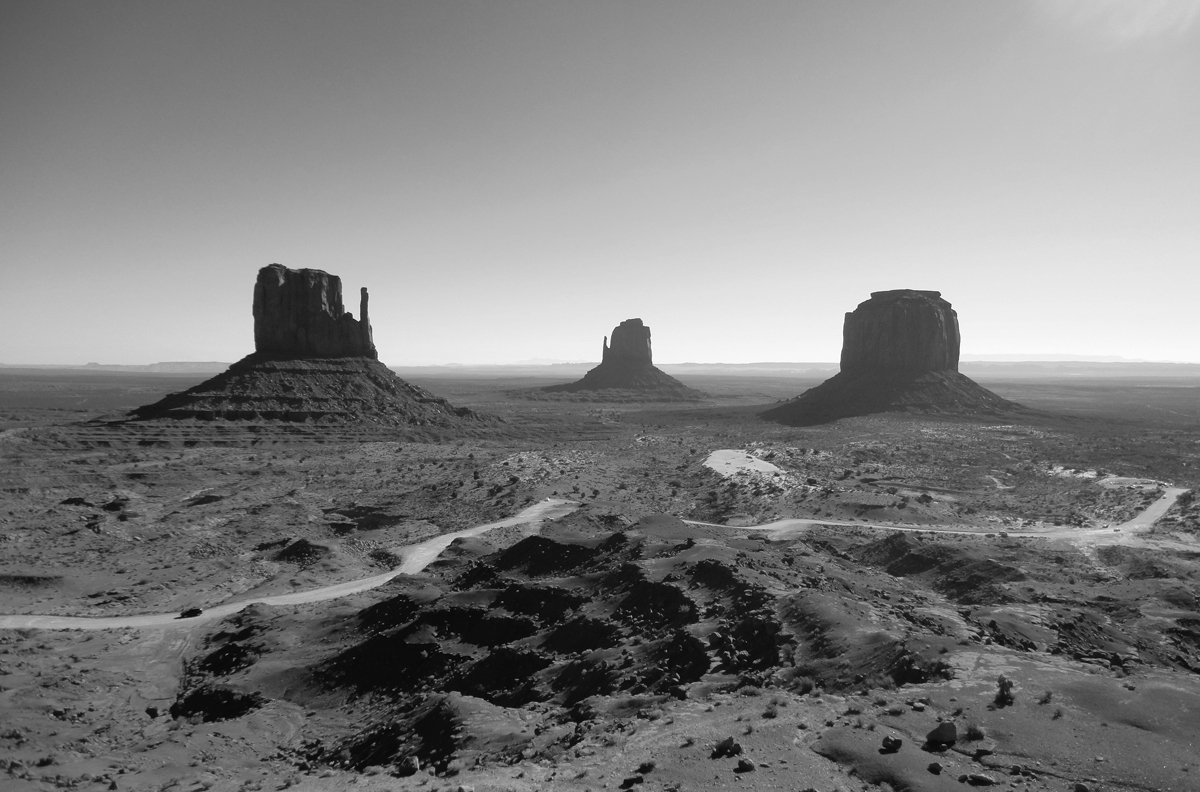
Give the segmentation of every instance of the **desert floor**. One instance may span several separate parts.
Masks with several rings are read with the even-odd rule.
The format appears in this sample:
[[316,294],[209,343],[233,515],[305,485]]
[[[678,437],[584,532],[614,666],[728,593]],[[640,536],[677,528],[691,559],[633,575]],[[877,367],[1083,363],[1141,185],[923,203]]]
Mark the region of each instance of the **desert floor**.
[[[1036,410],[1016,421],[880,415],[800,429],[761,422],[757,412],[816,383],[796,377],[683,377],[713,398],[696,404],[525,398],[539,379],[458,376],[413,381],[453,401],[503,418],[501,425],[446,434],[306,426],[112,425],[94,421],[191,385],[198,378],[0,369],[0,786],[4,789],[640,789],[937,790],[979,785],[1036,790],[1200,790],[1200,506],[1192,498],[1200,463],[1200,383],[1187,380],[1009,380],[983,384]],[[953,744],[927,744],[926,734],[943,722],[956,724]]]

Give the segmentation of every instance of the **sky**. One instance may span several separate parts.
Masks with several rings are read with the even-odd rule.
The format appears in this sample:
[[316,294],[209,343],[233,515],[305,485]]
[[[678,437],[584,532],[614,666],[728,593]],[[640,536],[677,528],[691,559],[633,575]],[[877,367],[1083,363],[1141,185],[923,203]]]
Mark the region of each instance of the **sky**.
[[839,357],[843,316],[876,290],[937,289],[958,311],[964,355],[1071,353],[1200,363],[1200,0],[821,1],[509,0],[402,2],[4,0],[0,19],[0,364],[235,360],[253,351],[252,291],[257,269],[273,262],[340,275],[352,312],[361,286],[369,288],[375,341],[383,361],[395,365],[506,363],[534,359],[598,361],[602,339],[622,320],[639,316],[652,328],[656,362],[831,361]]

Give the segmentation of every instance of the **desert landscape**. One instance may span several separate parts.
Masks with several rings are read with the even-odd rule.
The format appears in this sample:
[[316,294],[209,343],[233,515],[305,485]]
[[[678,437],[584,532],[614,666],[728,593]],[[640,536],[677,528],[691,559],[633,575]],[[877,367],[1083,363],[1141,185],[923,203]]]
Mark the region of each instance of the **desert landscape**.
[[[320,358],[285,341],[319,320],[274,309],[255,292],[257,353],[214,377],[89,369],[0,369],[4,510],[0,518],[0,689],[5,789],[651,789],[940,790],[982,785],[1025,790],[1186,790],[1199,788],[1200,684],[1200,505],[1193,499],[1200,456],[1200,371],[1079,377],[993,366],[987,389],[964,377],[939,407],[901,403],[863,415],[792,426],[769,419],[820,380],[742,373],[683,376],[687,401],[673,378],[588,393],[547,389],[547,377],[458,370],[408,384],[359,351],[370,326],[352,332],[350,357]],[[910,368],[957,372],[957,320],[927,339],[906,330],[951,309],[920,295],[857,345]],[[282,285],[299,276],[263,268]],[[929,401],[928,375],[911,384]]]
[[4,0],[0,11],[0,792],[964,792],[1200,792],[1200,76],[1199,0],[835,0],[253,0]]

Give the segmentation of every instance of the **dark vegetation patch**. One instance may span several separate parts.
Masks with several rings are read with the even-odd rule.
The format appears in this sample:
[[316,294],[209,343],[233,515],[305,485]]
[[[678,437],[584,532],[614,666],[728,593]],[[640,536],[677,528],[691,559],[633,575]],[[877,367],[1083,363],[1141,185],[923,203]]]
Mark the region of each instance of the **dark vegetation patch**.
[[371,605],[359,612],[358,617],[361,628],[367,632],[379,632],[406,624],[413,619],[418,612],[419,606],[417,602],[407,594],[401,594]]
[[332,554],[332,550],[325,546],[310,542],[306,539],[300,538],[288,545],[275,555],[275,560],[283,562],[297,564],[303,568],[315,564],[328,557]]
[[171,717],[198,717],[204,722],[213,722],[238,718],[263,705],[266,701],[262,695],[254,692],[245,693],[224,685],[204,684],[180,696],[170,708]]
[[407,693],[433,689],[465,661],[464,657],[443,652],[437,643],[409,643],[404,634],[392,633],[372,637],[340,653],[317,666],[314,674],[317,680],[329,687],[346,688],[357,694],[372,692]]
[[196,665],[196,669],[201,673],[216,676],[226,676],[252,665],[261,653],[260,648],[236,642],[230,642],[202,658]]
[[23,574],[0,574],[0,587],[6,588],[30,590],[49,588],[61,585],[64,580],[63,576],[57,575]]
[[533,635],[537,630],[537,623],[530,618],[491,613],[481,608],[441,608],[424,612],[413,624],[413,630],[425,625],[433,627],[439,637],[454,636],[468,643],[489,648],[501,646]]
[[543,642],[542,649],[561,654],[573,654],[615,646],[620,641],[621,629],[610,622],[585,616],[579,616],[557,627]]
[[582,566],[596,557],[599,552],[597,548],[580,543],[569,543],[547,539],[539,536],[531,536],[503,551],[494,559],[494,568],[508,572],[520,572],[531,577],[540,577],[553,574],[562,574]]
[[621,603],[615,614],[616,618],[643,631],[654,631],[694,623],[699,619],[697,604],[677,587],[672,584],[638,580]]
[[562,621],[567,614],[579,608],[589,600],[586,596],[560,588],[545,586],[530,586],[513,583],[501,591],[494,604],[511,612],[532,616],[544,624],[556,624]]
[[449,681],[448,688],[504,706],[517,707],[545,697],[538,687],[534,676],[553,663],[552,659],[533,651],[508,647],[500,647],[466,669],[464,673]]

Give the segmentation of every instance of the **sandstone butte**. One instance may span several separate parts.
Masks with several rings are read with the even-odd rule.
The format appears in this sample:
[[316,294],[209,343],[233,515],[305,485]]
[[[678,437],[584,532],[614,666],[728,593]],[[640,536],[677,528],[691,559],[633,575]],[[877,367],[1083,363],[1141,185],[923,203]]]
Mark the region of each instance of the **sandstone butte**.
[[957,314],[938,291],[903,290],[875,292],[845,316],[839,373],[818,386],[761,414],[765,419],[793,426],[815,425],[847,417],[886,412],[1000,416],[1023,408],[992,393],[959,372],[960,334]]
[[368,314],[368,293],[365,287],[361,289],[359,320],[343,309],[341,278],[320,270],[310,269],[291,270],[279,264],[270,264],[259,271],[254,290],[253,307],[255,349],[260,356],[287,359],[362,357],[377,359]]
[[275,263],[260,269],[255,283],[253,305],[255,352],[235,363],[224,372],[184,392],[171,394],[156,403],[137,408],[129,416],[129,420],[172,420],[303,423],[308,424],[368,424],[394,426],[454,427],[466,421],[495,420],[455,405],[403,380],[379,361],[369,321],[367,289],[361,289],[359,319],[343,309],[341,278],[316,269],[293,270]]
[[583,378],[575,382],[549,386],[541,390],[549,392],[572,392],[609,390],[632,392],[646,398],[684,399],[689,400],[703,398],[703,394],[690,388],[653,365],[650,328],[639,318],[626,319],[612,331],[611,338],[606,335],[602,348],[602,362],[587,372]]

